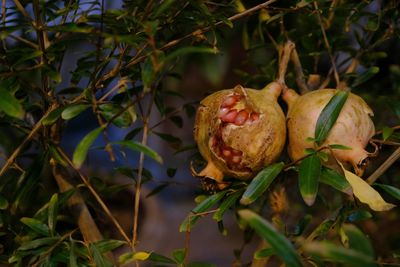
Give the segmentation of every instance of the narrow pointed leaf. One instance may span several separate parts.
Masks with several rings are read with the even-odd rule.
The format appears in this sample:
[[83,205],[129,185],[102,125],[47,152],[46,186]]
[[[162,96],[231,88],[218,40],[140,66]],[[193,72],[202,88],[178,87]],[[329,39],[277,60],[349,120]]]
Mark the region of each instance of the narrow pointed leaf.
[[0,111],[2,111],[8,115],[12,117],[13,117],[21,119],[23,118],[25,113],[21,104],[9,91],[3,88],[0,88]]
[[131,140],[125,140],[121,141],[114,142],[111,144],[115,144],[120,145],[134,151],[141,152],[145,154],[147,156],[151,158],[161,164],[163,163],[163,160],[161,156],[155,151],[149,147],[138,142]]
[[4,210],[8,208],[9,204],[8,200],[4,197],[5,196],[0,195],[0,210]]
[[348,265],[346,266],[359,267],[373,267],[377,266],[373,262],[373,258],[368,255],[363,254],[355,250],[339,246],[329,242],[325,241],[323,242],[312,242],[308,243],[303,246],[304,250],[309,254],[316,256],[326,261],[340,263]]
[[349,244],[348,244],[350,248],[355,250],[366,255],[368,255],[374,258],[374,250],[370,239],[358,228],[355,225],[351,224],[344,224],[342,227],[343,231],[344,231],[348,238]]
[[26,243],[25,243],[18,248],[18,250],[22,250],[22,251],[35,249],[44,246],[50,246],[54,244],[60,240],[60,238],[58,237],[47,237],[43,238],[35,239]]
[[103,130],[103,127],[98,127],[87,134],[80,142],[77,146],[73,154],[73,163],[75,167],[80,168],[82,165],[87,155],[88,151],[88,150],[92,144],[99,135]]
[[64,107],[59,107],[47,114],[42,120],[42,124],[45,125],[50,125],[56,122],[59,118],[64,109]]
[[256,253],[254,255],[254,259],[259,259],[257,260],[262,259],[269,258],[271,256],[275,255],[275,252],[273,248],[265,248],[267,249],[263,249],[256,251]]
[[252,211],[250,210],[239,210],[239,216],[251,226],[258,234],[260,236],[265,239],[274,250],[276,255],[282,259],[288,267],[301,267],[302,265],[300,258],[291,242],[287,239],[282,234],[277,231],[273,225]]
[[319,178],[321,171],[321,163],[320,158],[316,155],[318,154],[314,154],[302,160],[299,169],[299,187],[302,197],[306,204],[310,206],[314,204],[318,190]]
[[328,136],[331,129],[334,125],[348,97],[349,93],[345,91],[338,91],[330,100],[324,108],[319,116],[316,124],[315,133],[315,140],[318,145],[322,144]]
[[217,221],[217,222],[222,221],[223,216],[228,209],[236,203],[236,202],[242,194],[242,191],[238,191],[230,195],[223,201],[219,207],[218,211],[213,215],[213,219]]
[[383,189],[384,191],[393,197],[399,200],[400,200],[400,189],[393,186],[382,184],[374,183],[373,185],[378,187],[379,188]]
[[24,217],[20,219],[22,223],[23,223],[35,232],[44,236],[48,236],[50,232],[49,227],[41,222],[33,218]]
[[75,245],[73,240],[71,240],[70,245],[69,252],[70,250],[69,259],[69,266],[72,267],[78,267],[77,258],[77,256],[75,252]]
[[197,214],[206,212],[209,209],[216,204],[224,197],[227,192],[226,191],[222,191],[210,196],[197,205],[185,219],[180,226],[179,231],[182,232],[190,231],[190,230],[200,217],[202,215],[195,215]]
[[349,195],[352,195],[353,193],[351,185],[348,182],[344,176],[340,175],[337,171],[324,167],[321,169],[320,182],[328,185],[336,189]]
[[111,267],[112,265],[111,263],[106,260],[106,259],[99,250],[95,244],[91,244],[90,246],[90,250],[94,260],[95,266],[107,267]]
[[102,254],[113,250],[117,248],[126,244],[126,242],[119,240],[107,239],[105,240],[97,241],[95,244],[100,253],[102,253]]
[[54,234],[54,233],[56,226],[58,210],[58,194],[53,194],[53,195],[50,200],[48,208],[48,225],[52,234]]
[[347,180],[353,188],[354,195],[362,202],[369,205],[372,210],[379,211],[386,211],[391,209],[395,207],[395,205],[385,202],[378,192],[374,189],[365,181],[361,178],[349,171],[348,171],[341,165],[344,172]]
[[243,205],[248,205],[252,203],[257,199],[265,192],[268,187],[281,171],[285,163],[281,162],[280,163],[276,163],[269,166],[260,171],[248,186],[241,199],[240,202]]
[[69,120],[77,116],[84,111],[90,107],[90,105],[88,104],[76,104],[78,105],[74,105],[64,108],[64,109],[61,114],[62,119],[67,120]]

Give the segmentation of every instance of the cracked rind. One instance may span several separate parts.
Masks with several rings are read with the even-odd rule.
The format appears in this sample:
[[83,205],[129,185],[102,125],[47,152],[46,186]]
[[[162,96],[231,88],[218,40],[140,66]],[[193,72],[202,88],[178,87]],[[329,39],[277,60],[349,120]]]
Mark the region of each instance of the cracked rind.
[[[197,112],[194,133],[195,140],[198,144],[199,150],[205,160],[213,162],[215,166],[225,174],[230,177],[246,180],[253,177],[259,170],[275,161],[281,153],[285,144],[286,132],[285,117],[283,111],[276,101],[277,95],[276,83],[274,82],[262,90],[259,90],[237,86],[233,89],[229,89],[218,91],[207,97],[201,102]],[[226,145],[235,149],[243,152],[242,159],[242,164],[252,169],[247,171],[233,170],[228,167],[224,160],[213,151],[210,139],[216,135],[222,123],[218,115],[220,106],[225,98],[235,93],[241,95],[248,106],[254,111],[260,114],[259,119],[252,122],[246,122],[244,125],[238,126],[232,123],[228,123],[222,128],[221,135],[223,140]],[[204,127],[197,127],[200,125]]]

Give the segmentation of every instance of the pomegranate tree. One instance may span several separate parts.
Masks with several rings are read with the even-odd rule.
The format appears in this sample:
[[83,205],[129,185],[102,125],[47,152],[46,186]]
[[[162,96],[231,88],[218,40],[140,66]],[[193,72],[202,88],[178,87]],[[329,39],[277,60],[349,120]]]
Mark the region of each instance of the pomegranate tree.
[[201,154],[207,162],[206,167],[199,173],[195,173],[199,178],[210,178],[213,182],[205,185],[222,189],[226,184],[222,181],[225,175],[244,180],[251,178],[261,169],[275,161],[280,155],[285,143],[286,133],[285,116],[277,100],[285,86],[284,78],[291,50],[295,47],[293,43],[288,42],[282,52],[278,74],[278,78],[260,90],[248,88],[238,85],[232,89],[221,90],[210,95],[201,101],[197,111],[194,132],[194,136]]

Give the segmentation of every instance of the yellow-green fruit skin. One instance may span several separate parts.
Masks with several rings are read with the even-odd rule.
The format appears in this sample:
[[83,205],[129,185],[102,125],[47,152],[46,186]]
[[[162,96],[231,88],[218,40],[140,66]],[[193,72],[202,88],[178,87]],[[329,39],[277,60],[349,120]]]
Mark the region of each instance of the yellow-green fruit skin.
[[[196,114],[196,120],[194,132],[194,136],[201,154],[208,163],[212,162],[224,175],[242,180],[246,180],[253,177],[259,170],[275,161],[281,153],[285,144],[286,134],[285,116],[281,108],[276,101],[279,94],[276,90],[276,84],[272,83],[272,85],[260,90],[245,88],[238,86],[233,89],[222,90],[214,93],[202,100]],[[253,122],[238,126],[232,123],[221,126],[223,123],[218,115],[223,101],[235,93],[241,95],[246,106],[259,114],[259,118]],[[243,152],[242,159],[242,165],[249,167],[245,170],[236,170],[229,167],[224,159],[217,154],[213,148],[211,138],[219,134],[226,145],[236,150]]]
[[[335,144],[340,144],[351,148],[351,150],[343,150],[337,149],[333,150],[334,156],[343,163],[350,163],[355,167],[368,157],[368,153],[364,149],[375,132],[374,122],[371,119],[374,113],[362,98],[354,94],[350,93],[335,123],[325,141],[321,146],[325,146]],[[306,155],[305,149],[310,148],[314,148],[314,142],[306,139],[314,138],[317,120],[323,109],[337,91],[336,89],[321,89],[299,96],[291,90],[284,94],[284,98],[289,107],[287,118],[288,138],[289,140],[288,151],[290,158],[294,161],[298,160]]]

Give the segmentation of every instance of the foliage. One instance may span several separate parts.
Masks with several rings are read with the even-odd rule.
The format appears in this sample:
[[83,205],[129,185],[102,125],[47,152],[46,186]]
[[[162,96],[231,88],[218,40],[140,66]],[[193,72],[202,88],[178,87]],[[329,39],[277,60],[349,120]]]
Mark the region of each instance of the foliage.
[[[3,160],[0,172],[0,263],[18,266],[110,266],[144,262],[181,266],[215,266],[209,263],[190,262],[189,248],[177,249],[169,256],[160,255],[150,247],[145,251],[136,251],[141,188],[144,183],[156,183],[152,173],[143,165],[146,157],[159,164],[165,162],[157,148],[149,146],[149,137],[156,137],[169,144],[177,153],[189,150],[195,154],[193,161],[202,164],[194,146],[184,144],[177,132],[162,132],[157,127],[168,121],[182,129],[186,118],[193,119],[196,103],[185,100],[190,93],[171,89],[167,84],[170,79],[183,84],[188,66],[197,65],[211,84],[220,86],[226,69],[218,65],[218,56],[226,54],[237,44],[241,47],[240,63],[234,71],[235,77],[248,87],[261,88],[275,77],[279,46],[288,39],[294,41],[305,73],[292,68],[286,78],[289,87],[297,88],[299,79],[317,77],[317,87],[347,87],[363,96],[377,111],[375,122],[380,130],[371,141],[382,147],[383,156],[391,152],[391,146],[399,146],[400,94],[400,65],[398,53],[400,30],[399,1],[267,1],[182,1],[166,0],[160,1],[124,0],[115,8],[107,7],[114,1],[23,1],[3,1],[0,31],[0,150]],[[317,148],[328,135],[349,93],[341,92],[333,97],[319,118],[315,136],[309,139],[317,145],[298,166],[284,154],[277,163],[266,167],[251,182],[234,181],[224,190],[203,198],[183,222],[179,230],[188,233],[202,217],[211,214],[224,234],[223,220],[231,209],[235,212],[238,225],[243,228],[245,245],[257,235],[269,243],[254,253],[253,267],[281,260],[289,266],[343,264],[349,266],[373,266],[398,262],[400,237],[388,228],[386,234],[375,232],[378,237],[367,237],[365,221],[380,229],[379,215],[358,201],[366,203],[374,210],[391,209],[380,195],[397,205],[400,198],[399,169],[393,164],[400,156],[399,148],[382,165],[378,160],[372,164],[368,184],[354,174],[327,169],[323,164],[327,156],[326,149],[349,149],[339,144],[323,148]],[[104,201],[109,193],[118,193],[125,186],[112,186],[87,175],[85,169],[97,165],[87,159],[95,145],[97,153],[106,155],[120,174],[133,179],[130,186],[135,192],[133,236],[129,237]],[[70,154],[66,134],[76,122],[89,127]],[[102,216],[111,223],[122,239],[116,240],[103,235],[94,219]],[[380,234],[391,239],[384,251],[374,244]],[[114,260],[111,252],[122,246],[131,251]],[[125,166],[120,159],[127,161],[126,149],[131,151],[138,161]],[[125,136],[114,141],[110,134],[115,128],[125,132]],[[187,102],[178,107],[168,106],[167,97]],[[386,215],[399,223],[399,210],[393,209]],[[235,264],[245,264],[238,250]],[[161,184],[150,195],[165,189],[168,184]],[[176,170],[169,168],[167,176],[174,177]],[[315,87],[309,78],[308,87]]]

